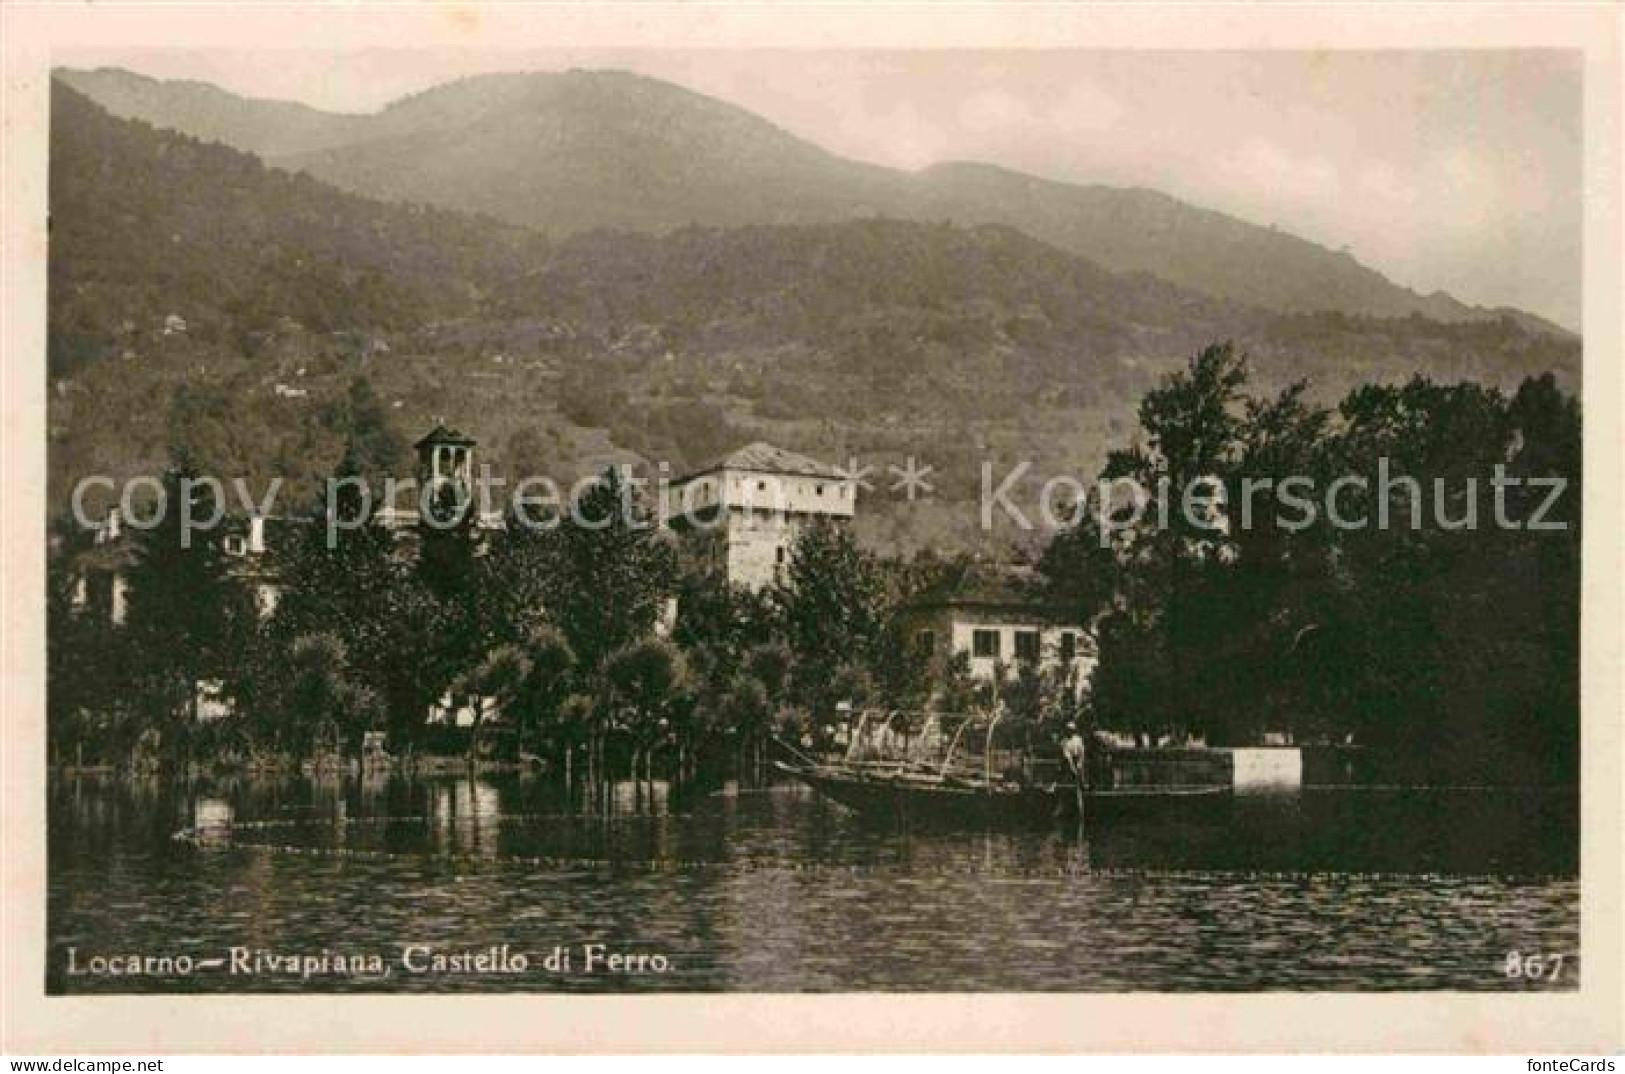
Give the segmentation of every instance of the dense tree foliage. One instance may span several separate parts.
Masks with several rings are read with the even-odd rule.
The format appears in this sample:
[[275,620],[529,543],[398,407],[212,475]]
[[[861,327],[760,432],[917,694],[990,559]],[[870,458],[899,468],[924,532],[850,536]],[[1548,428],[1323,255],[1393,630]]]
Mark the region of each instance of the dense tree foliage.
[[188,532],[187,522],[217,518],[218,495],[183,458],[166,473],[155,526],[138,531],[135,560],[128,572],[128,595],[124,630],[129,650],[140,658],[129,662],[131,694],[138,700],[140,714],[158,734],[165,754],[189,751],[203,693],[199,684],[218,684],[228,701],[241,659],[252,641],[256,617],[251,595],[227,569],[218,531]]
[[[1266,399],[1246,395],[1247,361],[1233,346],[1208,347],[1144,400],[1138,442],[1111,457],[1102,479],[1132,478],[1144,490],[1171,489],[1169,512],[1119,499],[1092,503],[1077,527],[1058,538],[1042,561],[1055,595],[1096,620],[1100,661],[1092,683],[1092,711],[1102,725],[1151,739],[1198,737],[1212,744],[1256,742],[1265,731],[1369,746],[1395,778],[1509,782],[1575,778],[1578,740],[1580,415],[1550,377],[1527,380],[1513,396],[1472,384],[1440,385],[1425,379],[1356,390],[1334,411],[1310,405],[1298,384]],[[1509,486],[1497,508],[1496,469],[1510,479],[1559,479],[1566,484],[1548,511],[1546,486]],[[1194,481],[1209,494],[1182,510],[1181,492]]]

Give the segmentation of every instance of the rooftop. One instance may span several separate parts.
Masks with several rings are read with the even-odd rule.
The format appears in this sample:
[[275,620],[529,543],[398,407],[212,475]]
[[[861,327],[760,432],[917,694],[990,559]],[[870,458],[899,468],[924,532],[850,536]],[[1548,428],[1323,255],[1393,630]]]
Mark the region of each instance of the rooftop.
[[414,444],[415,448],[442,444],[471,447],[477,444],[475,440],[457,430],[448,427],[443,424],[437,424],[435,428]]
[[748,444],[718,458],[696,470],[677,479],[678,483],[709,473],[725,469],[743,470],[760,473],[783,474],[839,479],[845,476],[836,468],[804,455],[783,449],[762,441]]
[[947,608],[971,608],[1026,611],[1056,614],[1064,611],[1044,596],[1041,578],[1031,568],[981,563],[966,563],[950,566],[943,578],[917,595],[909,603],[914,609]]

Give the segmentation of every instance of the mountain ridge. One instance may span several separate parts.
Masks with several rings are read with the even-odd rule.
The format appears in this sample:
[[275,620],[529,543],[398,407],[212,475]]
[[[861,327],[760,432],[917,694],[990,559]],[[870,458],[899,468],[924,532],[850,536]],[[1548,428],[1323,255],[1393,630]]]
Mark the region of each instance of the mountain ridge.
[[1573,335],[1559,326],[1524,311],[1470,306],[1440,291],[1420,295],[1349,256],[1287,232],[1191,204],[1152,188],[1066,183],[976,161],[942,162],[910,173],[840,157],[737,105],[651,77],[620,71],[511,72],[472,75],[400,98],[374,113],[326,113],[291,103],[258,101],[199,83],[168,82],[106,68],[58,74],[113,113],[223,142],[357,194],[489,214],[557,237],[604,226],[663,233],[686,224],[817,223],[876,216],[970,224],[1005,223],[1114,271],[1145,271],[1192,290],[1289,313],[1329,310],[1384,317],[1417,314],[1443,321],[1514,319],[1533,330]]

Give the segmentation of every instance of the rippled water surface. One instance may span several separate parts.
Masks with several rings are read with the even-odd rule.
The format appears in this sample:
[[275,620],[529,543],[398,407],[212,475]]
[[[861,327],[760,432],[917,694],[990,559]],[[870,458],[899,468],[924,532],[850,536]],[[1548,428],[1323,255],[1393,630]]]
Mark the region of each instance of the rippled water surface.
[[[175,790],[84,778],[59,781],[51,791],[47,987],[52,991],[624,991],[1486,989],[1577,987],[1580,967],[1575,801],[1562,793],[1330,791],[1189,802],[1176,809],[1094,810],[1087,825],[984,830],[867,821],[794,785],[681,797],[623,786],[590,810],[546,780],[496,777],[344,782],[224,783]],[[1507,975],[1508,953],[1564,956],[1557,982]],[[483,970],[434,969],[433,958],[483,955]],[[189,827],[203,833],[196,843],[173,837]]]

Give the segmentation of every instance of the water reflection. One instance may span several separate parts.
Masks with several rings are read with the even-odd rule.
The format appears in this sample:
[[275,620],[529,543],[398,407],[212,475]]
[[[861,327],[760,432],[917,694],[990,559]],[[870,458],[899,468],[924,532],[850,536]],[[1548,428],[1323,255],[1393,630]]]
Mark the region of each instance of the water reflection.
[[[60,782],[50,795],[49,986],[53,991],[314,990],[880,990],[1491,989],[1534,986],[1499,974],[1507,950],[1565,952],[1577,973],[1578,913],[1576,801],[1568,794],[1341,792],[1247,796],[1171,809],[1093,809],[1086,823],[1016,831],[870,823],[795,786],[694,796],[626,784],[588,801],[547,779],[517,778],[227,781],[186,789],[88,779]],[[669,956],[670,973],[632,978],[597,975],[322,977],[85,977],[64,972],[66,950],[217,953],[235,945],[286,951],[395,950],[407,942],[466,948],[505,944],[541,958],[555,947],[597,943]],[[229,829],[229,847],[203,849],[171,838],[178,828]]]

